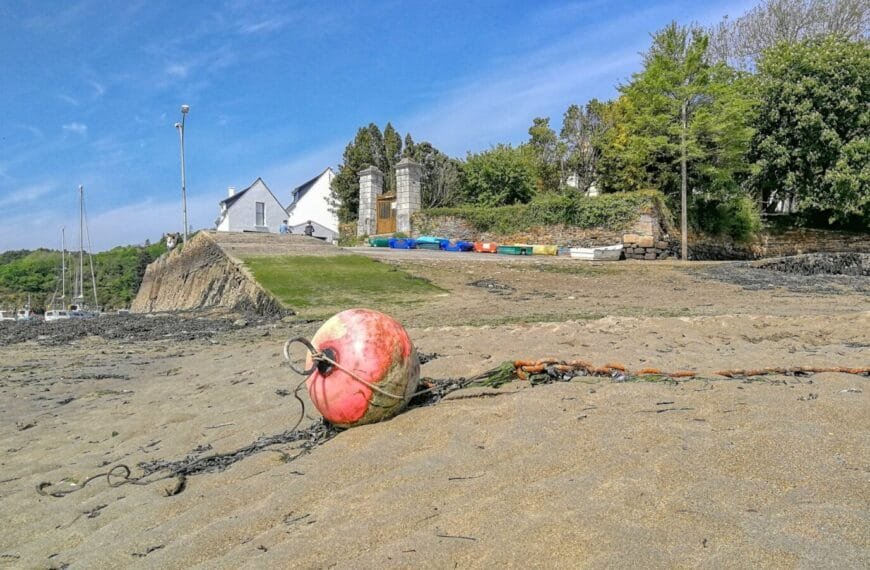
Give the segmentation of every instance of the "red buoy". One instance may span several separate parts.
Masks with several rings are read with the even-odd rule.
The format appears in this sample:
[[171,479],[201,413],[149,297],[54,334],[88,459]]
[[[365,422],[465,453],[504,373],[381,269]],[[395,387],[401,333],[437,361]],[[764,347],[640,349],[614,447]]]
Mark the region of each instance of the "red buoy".
[[[311,340],[312,346],[330,360],[321,359],[306,381],[309,397],[325,419],[338,427],[349,427],[380,421],[395,416],[405,407],[418,387],[420,365],[416,351],[404,327],[397,321],[384,313],[367,309],[350,309],[337,314],[324,323]],[[305,369],[313,368],[314,360],[309,354]]]

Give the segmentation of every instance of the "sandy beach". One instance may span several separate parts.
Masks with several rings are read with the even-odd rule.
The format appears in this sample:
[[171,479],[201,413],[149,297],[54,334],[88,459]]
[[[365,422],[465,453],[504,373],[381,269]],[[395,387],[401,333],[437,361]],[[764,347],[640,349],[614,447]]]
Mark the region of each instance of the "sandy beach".
[[[276,445],[217,472],[190,476],[182,493],[166,496],[174,481],[110,487],[103,477],[62,498],[38,495],[36,487],[46,481],[58,490],[74,488],[89,477],[123,463],[139,474],[138,463],[228,452],[294,426],[301,408],[289,393],[301,379],[281,360],[281,344],[292,335],[311,336],[321,323],[298,320],[248,323],[186,338],[153,339],[82,337],[56,344],[45,338],[0,345],[0,568],[149,568],[614,567],[804,567],[865,568],[870,560],[870,387],[866,376],[833,373],[728,380],[712,374],[718,369],[772,366],[870,366],[870,296],[853,282],[830,278],[827,288],[747,287],[714,278],[705,265],[619,263],[565,267],[554,262],[432,261],[396,257],[388,261],[445,289],[426,303],[383,306],[405,324],[419,352],[430,356],[421,373],[430,378],[467,377],[509,359],[549,357],[698,371],[698,378],[679,382],[619,382],[593,377],[534,387],[520,381],[498,388],[457,390],[435,405],[412,409],[387,422],[350,429],[289,463],[295,444]],[[303,427],[320,421],[309,405]]]

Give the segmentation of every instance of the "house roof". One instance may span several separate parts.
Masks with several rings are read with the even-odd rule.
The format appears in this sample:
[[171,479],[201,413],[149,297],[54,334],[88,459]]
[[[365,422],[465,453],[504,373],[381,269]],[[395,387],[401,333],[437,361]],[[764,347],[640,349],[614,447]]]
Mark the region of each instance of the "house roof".
[[291,206],[300,200],[314,185],[319,179],[329,171],[331,171],[331,167],[327,167],[326,169],[316,176],[293,189],[291,193],[292,197]]
[[258,182],[262,184],[275,200],[282,207],[281,203],[274,194],[259,176],[250,186],[219,202],[219,204],[226,206],[228,208],[250,189],[257,185]]

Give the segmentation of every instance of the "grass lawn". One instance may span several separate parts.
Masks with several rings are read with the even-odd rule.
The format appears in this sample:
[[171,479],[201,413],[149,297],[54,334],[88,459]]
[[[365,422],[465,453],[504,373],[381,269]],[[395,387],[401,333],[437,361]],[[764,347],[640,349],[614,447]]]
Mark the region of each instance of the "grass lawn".
[[414,277],[389,265],[358,255],[342,255],[329,257],[309,256],[251,256],[243,259],[260,284],[274,295],[287,307],[308,318],[325,318],[340,310],[356,307],[383,309],[400,304],[423,301],[427,296],[445,292],[425,280]]

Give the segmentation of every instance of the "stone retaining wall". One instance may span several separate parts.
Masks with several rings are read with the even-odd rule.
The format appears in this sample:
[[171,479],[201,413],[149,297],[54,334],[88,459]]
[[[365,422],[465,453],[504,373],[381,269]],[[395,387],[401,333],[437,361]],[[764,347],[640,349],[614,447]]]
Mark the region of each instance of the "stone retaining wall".
[[[870,253],[870,233],[858,233],[813,229],[797,229],[776,233],[763,231],[758,240],[750,243],[738,243],[728,238],[708,236],[689,232],[689,257],[693,260],[748,260],[823,252],[853,252]],[[680,237],[676,236],[669,239],[668,250],[675,257],[680,258]]]
[[444,236],[453,239],[471,241],[485,241],[509,244],[515,243],[530,244],[555,245],[569,247],[588,247],[612,245],[623,242],[623,236],[627,234],[651,239],[654,243],[662,240],[664,236],[661,224],[657,217],[649,214],[642,214],[634,224],[626,230],[620,231],[601,228],[584,228],[562,225],[539,226],[508,234],[503,234],[492,232],[481,232],[465,219],[457,216],[432,216],[419,212],[412,217],[412,238],[424,235]]
[[[413,214],[411,236],[432,235],[470,241],[486,241],[508,244],[517,243],[551,245],[570,247],[593,247],[623,243],[626,259],[657,260],[680,257],[680,238],[677,232],[669,234],[656,214],[642,214],[632,226],[620,232],[601,228],[584,228],[562,225],[541,226],[509,234],[477,231],[466,219],[456,216],[431,216],[422,211]],[[689,232],[689,255],[692,260],[748,260],[822,252],[857,252],[870,253],[870,233],[854,233],[814,229],[797,229],[784,232],[763,232],[755,242],[739,243],[727,237],[715,237]]]

